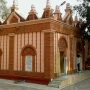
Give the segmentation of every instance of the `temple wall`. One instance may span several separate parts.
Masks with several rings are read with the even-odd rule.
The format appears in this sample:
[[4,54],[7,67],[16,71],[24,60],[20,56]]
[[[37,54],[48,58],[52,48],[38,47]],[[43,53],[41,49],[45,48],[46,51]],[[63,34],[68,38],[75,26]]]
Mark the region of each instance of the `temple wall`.
[[73,45],[74,51],[74,56],[73,54],[74,58],[74,71],[77,67],[77,62],[76,61],[77,57],[76,53],[77,55],[76,49],[76,45],[77,39],[78,38],[74,37]]
[[[14,57],[15,55],[14,60],[14,70],[20,70],[18,71],[22,70],[22,62],[21,64],[22,60],[21,51],[23,47],[25,47],[27,45],[31,45],[36,48],[37,54],[35,57],[35,72],[44,72],[44,50],[43,52],[44,48],[44,34],[39,32],[36,33],[36,32],[32,33],[27,33],[23,34],[15,35],[15,43],[18,44],[14,46],[15,51],[14,55],[15,53]],[[17,52],[19,53],[16,53]]]
[[[14,71],[22,71],[22,61],[21,50],[27,45],[31,45],[35,48],[37,53],[35,57],[35,72],[44,72],[44,33],[42,32],[34,32],[32,33],[28,33],[16,34],[12,35],[14,36],[14,49],[13,47],[14,51],[14,56],[13,67]],[[9,70],[9,48],[10,50],[9,45],[9,39],[10,39],[9,35],[3,35],[5,36],[0,36],[0,49],[2,50],[1,63],[1,70]]]
[[1,66],[1,70],[8,70],[9,66],[9,37],[6,35],[2,36],[0,36],[0,49],[2,50],[1,63],[0,68]]

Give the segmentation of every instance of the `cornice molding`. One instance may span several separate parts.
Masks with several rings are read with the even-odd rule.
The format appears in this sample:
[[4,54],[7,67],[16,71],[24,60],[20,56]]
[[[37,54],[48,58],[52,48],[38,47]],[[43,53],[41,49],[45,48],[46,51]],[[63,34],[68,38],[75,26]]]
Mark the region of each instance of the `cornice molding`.
[[[23,32],[21,33],[28,32],[37,32],[35,31],[39,32],[40,31],[49,32],[47,31],[52,32],[57,32],[68,35],[76,35],[77,36],[79,31],[78,28],[73,27],[73,26],[57,20],[55,20],[52,18],[45,18],[43,19],[33,20],[17,23],[12,24],[6,25],[8,24],[2,25],[0,25],[0,28],[1,32],[0,33],[3,32],[3,33],[6,32],[10,33],[8,32],[9,31],[12,32],[18,32],[16,33],[20,32],[18,33]],[[22,29],[25,28],[25,30]],[[7,31],[7,28],[8,30],[8,31]]]
[[42,23],[50,22],[52,20],[50,18],[47,18],[43,19],[33,20],[22,22],[16,23],[12,23],[8,25],[9,24],[6,24],[0,25],[0,29],[3,28],[9,28],[22,26],[30,25]]

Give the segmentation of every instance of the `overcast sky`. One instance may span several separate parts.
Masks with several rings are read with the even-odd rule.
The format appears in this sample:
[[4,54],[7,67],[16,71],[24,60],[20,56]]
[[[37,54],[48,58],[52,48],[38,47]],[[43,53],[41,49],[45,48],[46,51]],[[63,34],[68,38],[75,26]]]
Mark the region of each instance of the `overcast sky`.
[[[41,17],[43,12],[44,7],[45,9],[46,3],[47,0],[16,0],[16,2],[18,5],[19,10],[18,11],[23,17],[27,17],[29,11],[30,11],[32,3],[33,4],[34,4],[36,8],[36,12],[37,11],[39,17]],[[55,8],[56,5],[60,5],[63,1],[67,1],[66,2],[71,4],[73,7],[73,5],[77,5],[77,0],[50,0],[51,5],[52,9],[56,9]],[[11,7],[13,2],[13,0],[6,0],[7,2],[8,7]],[[61,12],[64,14],[65,5],[61,6],[63,7],[60,7]]]

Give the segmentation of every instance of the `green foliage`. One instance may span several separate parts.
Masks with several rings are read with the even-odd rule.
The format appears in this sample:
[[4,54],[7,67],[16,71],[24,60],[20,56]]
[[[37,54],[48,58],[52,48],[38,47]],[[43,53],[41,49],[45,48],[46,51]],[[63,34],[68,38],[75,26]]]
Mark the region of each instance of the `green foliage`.
[[[83,22],[80,29],[81,29],[81,34],[84,36],[82,37],[89,40],[90,38],[90,0],[76,0],[79,2],[83,2],[81,3],[77,6],[78,5],[74,6],[74,10],[76,10],[79,14],[80,16],[83,20]],[[86,27],[88,31],[87,32],[85,31],[86,29]]]
[[6,1],[4,0],[0,0],[0,18],[5,19],[6,19],[7,15],[8,17],[9,11],[9,10],[6,5]]

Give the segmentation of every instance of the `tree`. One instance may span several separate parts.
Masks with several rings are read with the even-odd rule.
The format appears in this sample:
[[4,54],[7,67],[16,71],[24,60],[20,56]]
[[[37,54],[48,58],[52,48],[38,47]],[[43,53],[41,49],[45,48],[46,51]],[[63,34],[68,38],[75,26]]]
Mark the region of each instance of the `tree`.
[[6,5],[6,1],[4,0],[0,0],[0,18],[4,20],[4,18],[5,20],[8,15],[9,13],[9,10]]
[[79,2],[83,2],[81,3],[77,6],[74,6],[74,9],[78,12],[80,16],[83,20],[83,22],[80,29],[81,31],[81,35],[82,33],[83,38],[90,40],[90,0],[76,0]]

